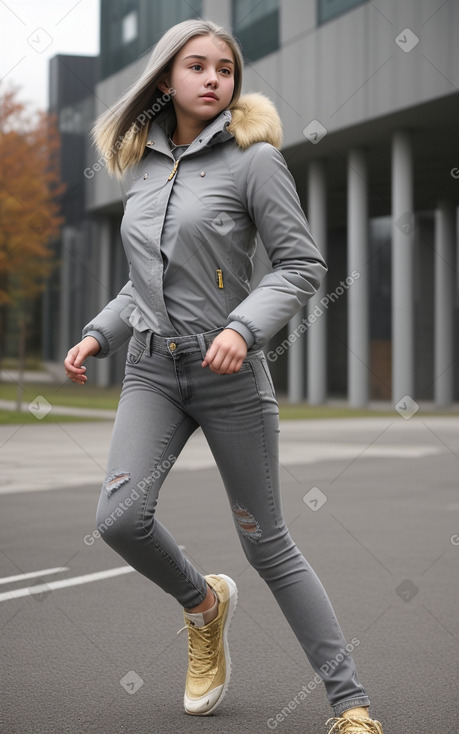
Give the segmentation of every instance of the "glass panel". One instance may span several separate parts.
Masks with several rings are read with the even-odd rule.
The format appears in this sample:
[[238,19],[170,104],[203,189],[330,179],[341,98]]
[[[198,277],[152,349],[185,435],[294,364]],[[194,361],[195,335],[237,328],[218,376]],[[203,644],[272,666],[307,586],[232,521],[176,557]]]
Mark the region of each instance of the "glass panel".
[[138,17],[136,11],[132,11],[122,19],[122,42],[125,44],[130,42],[136,38],[138,34]]
[[101,27],[100,78],[105,78],[123,68],[137,59],[152,48],[157,42],[163,33],[172,26],[184,20],[202,16],[202,0],[126,0],[101,0]]
[[318,24],[322,23],[366,1],[364,0],[317,0],[317,12]]
[[156,5],[157,9],[156,14],[157,23],[156,28],[162,34],[172,26],[185,20],[200,17],[202,12],[202,0],[190,0],[186,2],[182,0],[157,0]]
[[278,49],[279,45],[279,0],[233,0],[232,6],[233,32],[241,46],[244,57],[246,61],[252,62]]
[[234,7],[233,25],[235,33],[251,26],[274,11],[278,10],[278,0],[235,0]]

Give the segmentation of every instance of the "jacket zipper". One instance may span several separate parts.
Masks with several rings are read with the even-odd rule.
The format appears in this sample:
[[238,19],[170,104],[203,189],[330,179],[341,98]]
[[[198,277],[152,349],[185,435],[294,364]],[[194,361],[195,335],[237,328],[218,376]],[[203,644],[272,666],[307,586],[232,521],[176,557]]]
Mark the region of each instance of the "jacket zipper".
[[216,281],[219,289],[223,289],[224,288],[223,279],[223,273],[222,269],[218,268],[216,271]]
[[169,181],[173,178],[176,173],[177,169],[181,159],[181,157],[179,157],[176,161],[173,169],[167,180]]

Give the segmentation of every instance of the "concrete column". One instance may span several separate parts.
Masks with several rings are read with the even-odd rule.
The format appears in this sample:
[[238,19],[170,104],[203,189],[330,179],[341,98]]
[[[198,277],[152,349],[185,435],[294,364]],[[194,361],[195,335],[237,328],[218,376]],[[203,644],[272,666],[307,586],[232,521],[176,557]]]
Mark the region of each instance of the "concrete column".
[[434,396],[436,407],[441,408],[447,407],[453,402],[454,394],[454,302],[456,267],[456,208],[451,202],[441,201],[435,213],[435,248],[434,323]]
[[[97,278],[99,283],[98,304],[99,311],[106,306],[110,299],[110,261],[111,239],[111,221],[109,216],[99,218],[97,225],[97,242],[99,253],[99,265]],[[95,360],[97,371],[97,384],[102,387],[107,387],[110,383],[110,357]]]
[[369,280],[368,265],[369,253],[368,230],[368,177],[366,156],[362,149],[354,149],[349,152],[348,163],[348,232],[347,242],[348,278],[351,279],[347,294],[348,300],[348,397],[350,406],[356,408],[366,407],[369,399],[369,309]]
[[[325,309],[321,309],[322,315],[313,323],[309,325],[307,333],[307,390],[308,402],[312,405],[318,405],[326,402],[327,390],[327,350],[326,346],[327,330],[327,317]],[[308,173],[308,219],[313,237],[324,258],[327,258],[326,198],[326,180],[324,162],[319,160],[310,162]],[[326,277],[322,282],[320,289],[308,303],[308,313],[310,316],[326,293]]]
[[413,180],[412,147],[409,133],[405,131],[395,131],[392,141],[392,399],[395,404],[406,395],[414,399],[414,317],[413,294],[414,236],[415,222],[413,208]]

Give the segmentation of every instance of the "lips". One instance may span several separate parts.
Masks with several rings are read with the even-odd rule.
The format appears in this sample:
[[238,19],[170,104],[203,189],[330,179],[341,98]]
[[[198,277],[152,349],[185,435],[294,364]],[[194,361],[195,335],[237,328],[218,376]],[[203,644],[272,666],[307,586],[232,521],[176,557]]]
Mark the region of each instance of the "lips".
[[210,98],[214,99],[218,101],[218,98],[214,93],[210,92],[200,96],[202,97],[200,98]]

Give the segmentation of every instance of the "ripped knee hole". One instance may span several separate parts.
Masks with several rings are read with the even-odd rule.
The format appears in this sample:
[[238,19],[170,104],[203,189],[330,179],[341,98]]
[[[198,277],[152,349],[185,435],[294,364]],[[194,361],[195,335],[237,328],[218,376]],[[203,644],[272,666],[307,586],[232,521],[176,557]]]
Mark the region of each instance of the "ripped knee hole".
[[253,542],[257,542],[260,538],[262,533],[261,526],[254,516],[243,506],[239,502],[235,502],[232,507],[234,517],[241,534]]
[[114,472],[105,480],[104,485],[106,492],[110,496],[112,492],[119,488],[131,479],[131,476],[129,472]]

